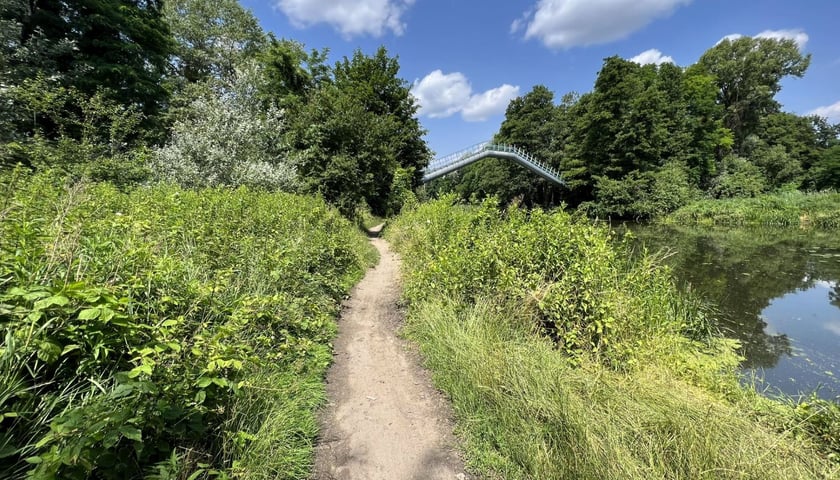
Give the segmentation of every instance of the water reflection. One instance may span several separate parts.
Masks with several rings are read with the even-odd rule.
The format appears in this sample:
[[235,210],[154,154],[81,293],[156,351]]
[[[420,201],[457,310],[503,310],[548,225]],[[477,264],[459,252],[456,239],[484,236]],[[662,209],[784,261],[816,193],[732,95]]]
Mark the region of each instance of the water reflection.
[[820,389],[821,397],[834,398],[840,393],[840,315],[840,242],[836,233],[770,229],[720,229],[627,225],[642,244],[652,251],[667,249],[674,253],[665,260],[672,268],[679,283],[689,286],[719,307],[719,325],[725,334],[741,341],[745,368],[763,376],[768,387],[792,394]]

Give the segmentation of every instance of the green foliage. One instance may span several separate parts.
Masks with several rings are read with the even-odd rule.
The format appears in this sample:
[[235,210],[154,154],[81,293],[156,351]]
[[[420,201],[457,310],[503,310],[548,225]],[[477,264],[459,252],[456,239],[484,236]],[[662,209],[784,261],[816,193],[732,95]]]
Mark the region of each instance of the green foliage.
[[[13,45],[14,54],[7,58],[9,69],[9,85],[19,85],[25,80],[41,75],[47,78],[56,78],[62,87],[75,89],[90,98],[100,91],[105,99],[126,108],[135,107],[144,114],[143,128],[155,130],[156,116],[167,101],[168,93],[161,83],[169,58],[175,46],[160,11],[160,3],[134,0],[106,0],[95,2],[70,2],[47,0],[35,2],[12,11],[9,20],[19,25],[16,36],[3,46]],[[49,129],[49,124],[39,122],[40,127]],[[24,124],[19,129],[26,132]]]
[[236,73],[236,69],[259,52],[265,41],[265,36],[256,17],[236,0],[172,0],[163,3],[163,16],[177,44],[174,65],[176,72],[176,78],[189,83],[204,82],[212,79],[231,83]]
[[754,197],[765,191],[767,187],[765,179],[759,167],[738,156],[731,155],[724,158],[722,165],[722,173],[714,179],[710,191],[711,195],[717,198],[731,198]]
[[374,56],[366,56],[357,50],[351,59],[345,58],[335,65],[332,82],[322,84],[293,120],[290,133],[291,143],[299,153],[297,163],[306,191],[320,194],[347,215],[352,217],[358,204],[367,203],[376,215],[386,214],[395,170],[400,167],[412,170],[411,187],[419,185],[423,168],[427,164],[430,153],[422,138],[423,132],[415,115],[417,106],[406,81],[397,77],[399,66],[397,59],[389,57],[385,48],[380,48]]
[[[172,186],[141,187],[124,194],[107,184],[70,183],[48,172],[29,177],[17,169],[0,177],[3,202],[0,206],[0,442],[0,476],[40,478],[202,478],[256,475],[257,469],[295,473],[308,466],[314,434],[313,408],[324,398],[322,376],[330,360],[329,343],[335,332],[334,318],[341,297],[371,260],[371,249],[356,228],[319,200],[286,194],[252,192],[246,189],[189,191]],[[254,448],[274,453],[254,466]]]
[[805,429],[775,422],[793,420],[789,410],[783,414],[759,412],[755,404],[780,406],[741,388],[735,373],[739,359],[733,352],[738,343],[718,337],[710,326],[709,312],[697,299],[680,294],[671,282],[668,270],[644,253],[633,261],[608,230],[561,212],[523,211],[512,208],[500,216],[492,200],[477,206],[451,205],[453,197],[446,197],[400,216],[389,226],[388,235],[404,258],[405,295],[410,305],[406,333],[418,342],[437,383],[452,399],[470,466],[491,478],[800,478],[834,478],[840,467],[817,452],[832,427],[805,434]]
[[690,183],[688,169],[677,163],[670,163],[658,171],[641,174],[636,170],[619,180],[614,180],[607,177],[598,177],[595,189],[597,201],[582,204],[580,208],[592,216],[603,218],[613,217],[642,219],[658,217],[674,211],[699,197],[699,190]]
[[837,145],[825,150],[814,166],[810,173],[813,185],[818,189],[840,189],[840,145]]
[[[617,369],[632,369],[637,362],[638,346],[658,337],[678,334],[700,318],[676,322],[672,319],[673,299],[678,296],[665,272],[646,258],[637,264],[625,259],[613,247],[609,233],[600,227],[562,212],[546,213],[537,209],[527,213],[512,206],[501,219],[494,201],[489,200],[476,207],[451,207],[452,196],[419,206],[416,212],[401,216],[392,227],[391,238],[404,255],[408,270],[405,292],[409,300],[418,301],[441,296],[471,304],[484,297],[520,301],[536,321],[536,326],[556,340],[561,348],[574,357],[593,355]],[[714,342],[710,337],[698,340]]]
[[811,227],[825,229],[834,229],[840,227],[840,193],[803,193],[793,191],[758,196],[751,198],[738,198],[727,200],[704,200],[689,205],[678,210],[664,219],[665,223],[738,226],[745,225],[763,225],[793,227]]
[[394,173],[392,184],[390,188],[390,196],[388,204],[388,215],[397,215],[404,209],[411,209],[416,208],[418,201],[417,197],[412,189],[412,180],[414,176],[413,169],[409,169],[398,167]]
[[307,55],[302,44],[291,40],[278,40],[272,36],[269,40],[269,45],[259,54],[259,61],[264,67],[268,85],[262,93],[265,97],[286,108],[296,109],[300,107],[299,103],[306,101],[306,96],[323,84],[330,81],[330,67],[326,64],[327,50],[313,51]]
[[701,56],[698,66],[715,77],[719,88],[718,101],[724,108],[724,125],[734,133],[736,152],[740,152],[742,144],[748,135],[755,133],[763,117],[778,112],[780,106],[774,97],[781,89],[781,80],[788,76],[802,77],[810,64],[811,55],[802,55],[795,41],[788,39],[773,39],[741,37],[733,40],[724,39]]

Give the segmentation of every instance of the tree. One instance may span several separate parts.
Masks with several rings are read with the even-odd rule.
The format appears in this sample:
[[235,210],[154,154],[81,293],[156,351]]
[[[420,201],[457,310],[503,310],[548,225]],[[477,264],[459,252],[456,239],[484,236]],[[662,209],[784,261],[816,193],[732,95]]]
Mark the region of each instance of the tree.
[[[394,125],[388,136],[388,141],[392,148],[399,165],[413,170],[412,186],[416,187],[421,184],[423,168],[428,164],[431,153],[422,137],[426,133],[422,128],[416,115],[418,108],[415,97],[410,93],[410,84],[405,80],[398,77],[400,67],[397,57],[390,57],[385,47],[380,47],[373,56],[366,56],[358,49],[350,60],[346,57],[334,66],[334,82],[338,89],[347,91],[360,102],[364,110],[378,116],[386,116]],[[382,180],[376,203],[387,197],[388,185],[394,172],[390,169]],[[372,208],[377,212],[378,206],[371,204]]]
[[248,59],[254,57],[264,46],[266,39],[258,21],[250,11],[242,7],[237,0],[170,0],[165,2],[163,10],[165,19],[177,43],[173,65],[177,76],[190,83],[202,82],[211,79],[230,82],[236,73],[236,69]]
[[811,56],[802,54],[793,40],[742,37],[734,40],[725,39],[702,55],[698,63],[700,67],[716,78],[719,90],[718,101],[724,108],[724,125],[734,133],[735,148],[738,153],[747,136],[756,132],[762,117],[779,111],[780,106],[774,97],[781,90],[781,80],[787,76],[802,77],[810,64]]
[[[559,159],[555,144],[558,110],[554,103],[554,95],[546,86],[538,85],[524,95],[513,99],[509,104],[499,131],[494,138],[494,142],[515,145],[522,148],[539,160],[555,167]],[[541,204],[546,205],[555,203],[559,197],[559,188],[552,182],[547,181],[521,166],[507,160],[485,159],[465,170],[461,184],[458,190],[462,196],[469,197],[475,194],[480,197],[490,194],[497,195],[502,202],[508,202],[518,197],[527,205]]]
[[315,50],[307,54],[302,44],[295,41],[282,39],[278,40],[270,35],[268,46],[259,54],[259,60],[263,65],[267,80],[266,90],[262,94],[266,99],[284,107],[294,109],[298,108],[300,103],[305,102],[308,95],[323,84],[331,81],[330,76],[331,71],[326,62],[327,54],[326,50],[319,51]]
[[193,101],[173,127],[172,137],[169,143],[155,151],[154,169],[159,179],[178,183],[185,186],[248,185],[272,189],[291,190],[296,186],[295,170],[288,159],[289,151],[283,137],[283,114],[277,107],[264,107],[256,94],[265,78],[254,61],[239,67],[230,81],[220,92],[208,94]]
[[[99,94],[110,100],[126,107],[135,106],[144,114],[144,127],[154,128],[156,116],[166,103],[168,94],[161,82],[174,46],[166,24],[162,19],[160,2],[156,0],[106,0],[79,2],[48,0],[30,2],[23,8],[12,0],[5,0],[7,4],[16,7],[3,12],[3,19],[16,25],[14,38],[7,39],[18,53],[5,57],[7,78],[1,83],[18,86],[23,80],[41,75],[46,78],[56,78],[62,87],[72,88],[89,97]],[[48,134],[52,134],[50,125],[41,124],[42,129]]]
[[668,82],[658,81],[659,71],[655,65],[644,66],[616,57],[606,59],[596,81],[595,90],[582,98],[574,112],[573,135],[563,166],[563,173],[568,179],[574,195],[581,200],[591,199],[596,176],[619,179],[635,170],[645,172],[660,167],[671,153],[669,138],[676,133],[668,129],[670,121],[665,113],[667,96],[661,87]]
[[822,152],[820,158],[813,167],[810,173],[813,185],[817,189],[840,189],[840,144],[827,149]]
[[306,190],[321,193],[326,199],[340,208],[345,215],[352,216],[360,202],[367,202],[374,214],[384,215],[387,211],[395,171],[400,167],[412,173],[411,187],[419,185],[423,169],[428,161],[430,153],[422,137],[424,133],[415,115],[418,107],[406,81],[398,77],[399,67],[397,59],[389,57],[385,49],[381,48],[371,57],[356,51],[351,60],[346,57],[334,66],[332,82],[324,82],[310,95],[309,100],[295,117],[290,133],[292,145],[298,150],[298,166]]

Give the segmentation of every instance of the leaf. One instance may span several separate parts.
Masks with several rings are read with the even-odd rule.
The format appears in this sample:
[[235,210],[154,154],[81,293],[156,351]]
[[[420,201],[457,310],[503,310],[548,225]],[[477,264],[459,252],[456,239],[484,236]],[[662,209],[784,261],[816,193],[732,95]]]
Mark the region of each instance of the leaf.
[[150,375],[153,373],[153,368],[152,364],[145,363],[138,366],[129,371],[128,376],[130,378],[135,378],[144,373]]
[[108,308],[104,307],[100,309],[101,313],[99,319],[104,322],[108,322],[115,316],[115,312]]
[[203,377],[205,376],[201,377],[197,380],[196,385],[200,388],[205,388],[209,386],[213,381],[214,380],[209,377]]
[[195,394],[195,403],[199,404],[203,404],[206,398],[206,392],[205,390],[201,390]]
[[41,341],[38,345],[37,357],[41,360],[48,364],[52,364],[61,356],[62,352],[61,346],[51,341]]
[[78,317],[79,320],[93,320],[99,317],[102,311],[98,308],[87,308],[89,309],[84,309],[79,312]]
[[127,426],[119,426],[119,431],[124,437],[137,442],[142,442],[142,435],[141,430],[135,427]]
[[43,462],[42,458],[38,456],[33,456],[25,459],[25,463],[26,462],[30,464],[39,464]]
[[71,344],[65,346],[62,351],[61,354],[63,356],[73,351],[78,350],[82,347],[81,346],[77,344]]
[[0,447],[0,459],[8,458],[15,455],[19,450],[12,445],[6,444],[1,446]]
[[69,304],[69,299],[62,295],[56,295],[40,300],[36,301],[33,308],[37,310],[42,310],[54,305],[65,306]]

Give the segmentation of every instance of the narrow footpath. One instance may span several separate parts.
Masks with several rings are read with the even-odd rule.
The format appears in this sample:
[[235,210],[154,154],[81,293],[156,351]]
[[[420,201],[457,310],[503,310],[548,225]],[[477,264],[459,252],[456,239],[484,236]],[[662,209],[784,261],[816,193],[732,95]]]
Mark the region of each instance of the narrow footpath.
[[417,351],[396,334],[402,322],[402,313],[398,307],[400,261],[383,239],[373,237],[372,242],[381,255],[380,261],[353,290],[350,298],[345,304],[339,324],[339,334],[335,342],[335,359],[327,378],[329,403],[320,414],[321,434],[316,451],[315,480],[385,480],[442,479],[461,480],[469,478],[456,452],[452,428],[451,405],[433,386],[428,372],[422,369]]

